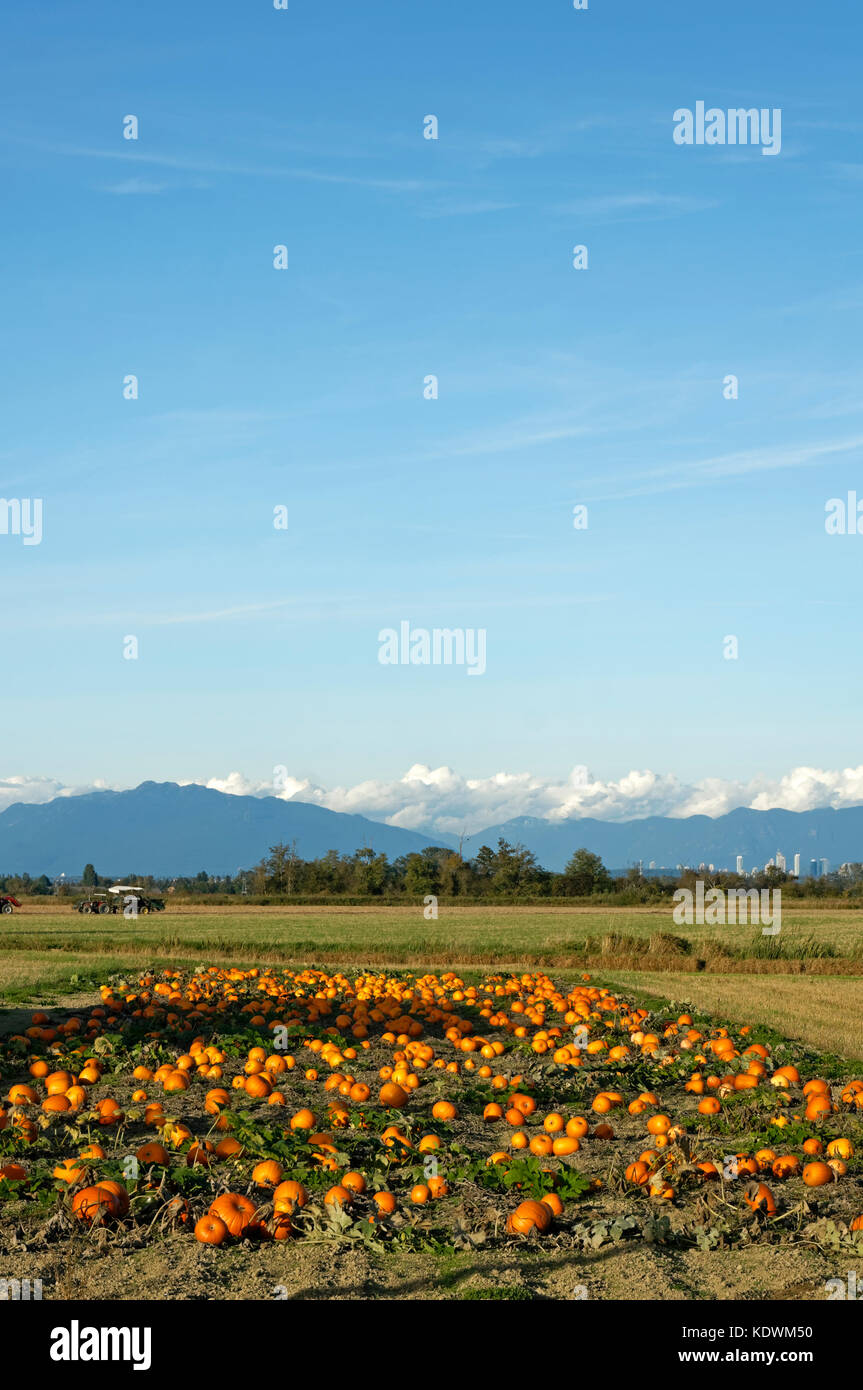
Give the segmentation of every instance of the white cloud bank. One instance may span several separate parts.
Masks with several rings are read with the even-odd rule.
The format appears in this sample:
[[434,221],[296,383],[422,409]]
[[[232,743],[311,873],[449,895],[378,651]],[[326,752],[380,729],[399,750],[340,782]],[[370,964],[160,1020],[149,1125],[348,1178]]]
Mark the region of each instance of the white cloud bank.
[[[486,778],[467,778],[447,767],[432,768],[416,763],[402,778],[388,781],[372,780],[327,789],[291,775],[287,768],[275,768],[269,780],[257,781],[237,772],[196,783],[233,795],[277,795],[283,799],[310,802],[332,810],[360,814],[398,827],[432,833],[472,834],[515,816],[531,816],[556,822],[587,816],[616,822],[658,814],[677,818],[699,814],[715,817],[739,807],[801,811],[863,804],[863,766],[834,771],[799,766],[779,778],[757,777],[747,782],[710,778],[688,784],[672,775],[633,770],[618,780],[596,779],[584,766],[575,767],[565,780],[553,781],[528,773],[501,772]],[[68,787],[48,777],[0,777],[0,811],[16,802],[38,803],[106,788],[109,784],[100,780],[88,786]]]
[[0,777],[0,812],[14,804],[42,804],[60,797],[71,797],[88,793],[116,788],[103,779],[97,779],[90,784],[78,786],[67,786],[57,779],[40,776],[24,776]]

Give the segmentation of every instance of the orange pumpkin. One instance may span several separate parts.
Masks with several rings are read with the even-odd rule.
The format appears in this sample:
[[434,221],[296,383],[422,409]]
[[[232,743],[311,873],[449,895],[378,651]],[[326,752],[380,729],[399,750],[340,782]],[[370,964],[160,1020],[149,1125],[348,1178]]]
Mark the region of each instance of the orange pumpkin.
[[273,1196],[274,1210],[278,1213],[290,1214],[295,1208],[301,1208],[305,1206],[308,1200],[308,1193],[303,1184],[294,1180],[285,1180],[276,1187]]
[[548,1230],[552,1220],[552,1211],[546,1203],[533,1200],[525,1200],[510,1215],[507,1222],[507,1231],[525,1236],[535,1229],[541,1234]]
[[255,1214],[255,1207],[249,1198],[241,1194],[225,1193],[216,1198],[209,1208],[209,1215],[218,1217],[225,1225],[229,1234],[235,1237],[241,1237],[247,1230]]
[[227,1224],[219,1217],[211,1213],[202,1217],[196,1224],[194,1230],[195,1238],[201,1243],[212,1245],[221,1245],[229,1235]]
[[772,1217],[776,1212],[776,1204],[773,1195],[765,1183],[750,1182],[744,1190],[743,1195],[744,1200],[753,1212],[760,1212]]
[[804,1166],[802,1175],[804,1183],[811,1187],[820,1187],[834,1181],[836,1176],[828,1164],[819,1159]]

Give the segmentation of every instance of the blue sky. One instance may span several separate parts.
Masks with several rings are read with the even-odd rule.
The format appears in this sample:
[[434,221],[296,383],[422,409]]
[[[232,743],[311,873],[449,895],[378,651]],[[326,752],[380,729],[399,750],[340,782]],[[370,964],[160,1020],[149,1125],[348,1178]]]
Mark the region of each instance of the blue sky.
[[[559,783],[578,765],[617,787],[633,768],[692,785],[776,786],[792,769],[853,770],[862,764],[858,619],[863,537],[825,535],[825,501],[863,487],[861,370],[863,119],[858,100],[861,21],[846,4],[768,3],[709,9],[682,3],[522,2],[292,0],[286,13],[264,0],[131,6],[9,2],[1,22],[5,69],[0,95],[4,349],[0,495],[44,499],[42,544],[0,535],[6,741],[0,777],[70,786],[220,778],[234,771],[260,789],[278,765],[316,789],[396,783],[414,763],[485,781],[501,771]],[[489,667],[480,679],[457,667],[384,667],[377,661],[379,629],[413,625],[486,629]],[[672,113],[696,104],[782,109],[782,150],[674,145]],[[572,269],[573,245],[588,245],[589,270]],[[589,505],[588,530],[572,529],[574,504]],[[289,246],[289,270],[273,270],[273,246]],[[139,376],[139,400],[122,399],[126,374]],[[725,374],[739,377],[739,400],[722,398]],[[275,505],[289,507],[288,532],[273,530]],[[139,140],[123,140],[125,115],[139,117]],[[440,377],[439,400],[422,397],[428,373]],[[423,139],[425,115],[438,116],[439,140]],[[138,636],[139,659],[122,659],[126,635]],[[727,634],[739,638],[739,659],[722,659]]]

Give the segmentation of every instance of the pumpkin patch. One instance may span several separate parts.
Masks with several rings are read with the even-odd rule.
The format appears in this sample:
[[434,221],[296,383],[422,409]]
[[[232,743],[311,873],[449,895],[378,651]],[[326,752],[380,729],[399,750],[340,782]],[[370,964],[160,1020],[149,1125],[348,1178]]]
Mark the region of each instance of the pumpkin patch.
[[832,1225],[842,1239],[861,1239],[861,1079],[789,1044],[761,1041],[748,1029],[646,1008],[588,979],[564,985],[541,973],[491,974],[473,984],[454,972],[415,974],[209,966],[186,974],[173,970],[103,985],[101,1007],[0,1039],[0,1241],[13,1212],[38,1233],[40,1222],[107,1250],[176,1242],[229,1269],[235,1253],[251,1246],[288,1252],[302,1242],[359,1242],[378,1255],[448,1249],[590,1251],[620,1239],[657,1241],[681,1250],[754,1244],[793,1245],[815,1220]]

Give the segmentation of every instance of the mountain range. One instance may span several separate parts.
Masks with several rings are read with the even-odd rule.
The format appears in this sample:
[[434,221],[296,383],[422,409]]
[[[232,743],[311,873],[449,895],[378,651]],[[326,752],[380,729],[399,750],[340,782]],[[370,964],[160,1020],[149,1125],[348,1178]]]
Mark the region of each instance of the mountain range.
[[[233,874],[258,862],[275,842],[295,843],[299,858],[314,859],[333,849],[347,855],[366,845],[392,859],[435,845],[457,848],[457,837],[432,831],[423,834],[303,802],[269,797],[234,796],[197,785],[147,782],[132,790],[96,792],[37,804],[13,804],[0,814],[0,872],[77,876],[89,861],[102,874],[148,873],[158,877],[189,876],[203,869],[214,875]],[[559,822],[520,816],[466,837],[462,852],[472,858],[483,843],[495,848],[500,837],[531,849],[544,868],[561,871],[577,847],[597,852],[609,868],[619,870],[639,861],[674,871],[678,865],[711,864],[732,870],[740,854],[747,869],[763,865],[780,850],[791,868],[795,851],[800,851],[804,877],[811,859],[828,858],[832,868],[845,861],[863,861],[863,806],[805,811],[737,809],[718,817],[655,817],[619,822],[582,818]]]
[[259,862],[272,844],[295,842],[299,858],[319,858],[332,849],[347,855],[368,844],[391,859],[440,843],[423,835],[311,804],[270,797],[234,796],[200,786],[148,781],[129,791],[100,791],[72,797],[60,797],[43,804],[13,804],[0,814],[0,872],[78,876],[89,862],[102,874],[125,875],[132,871],[157,877],[192,876],[203,869],[214,875],[234,874]]
[[560,871],[578,846],[598,854],[610,869],[623,869],[641,860],[646,869],[651,862],[675,872],[678,865],[697,866],[703,863],[734,871],[738,854],[742,856],[744,868],[762,867],[779,852],[785,855],[790,872],[795,852],[800,852],[802,877],[808,875],[810,860],[826,858],[833,869],[843,862],[863,861],[863,806],[836,810],[828,808],[797,812],[777,808],[763,811],[740,807],[716,818],[701,815],[679,818],[656,816],[620,822],[583,818],[552,822],[537,818],[520,817],[486,829],[464,841],[463,853],[471,858],[482,844],[496,845],[499,835],[530,848],[544,867]]

